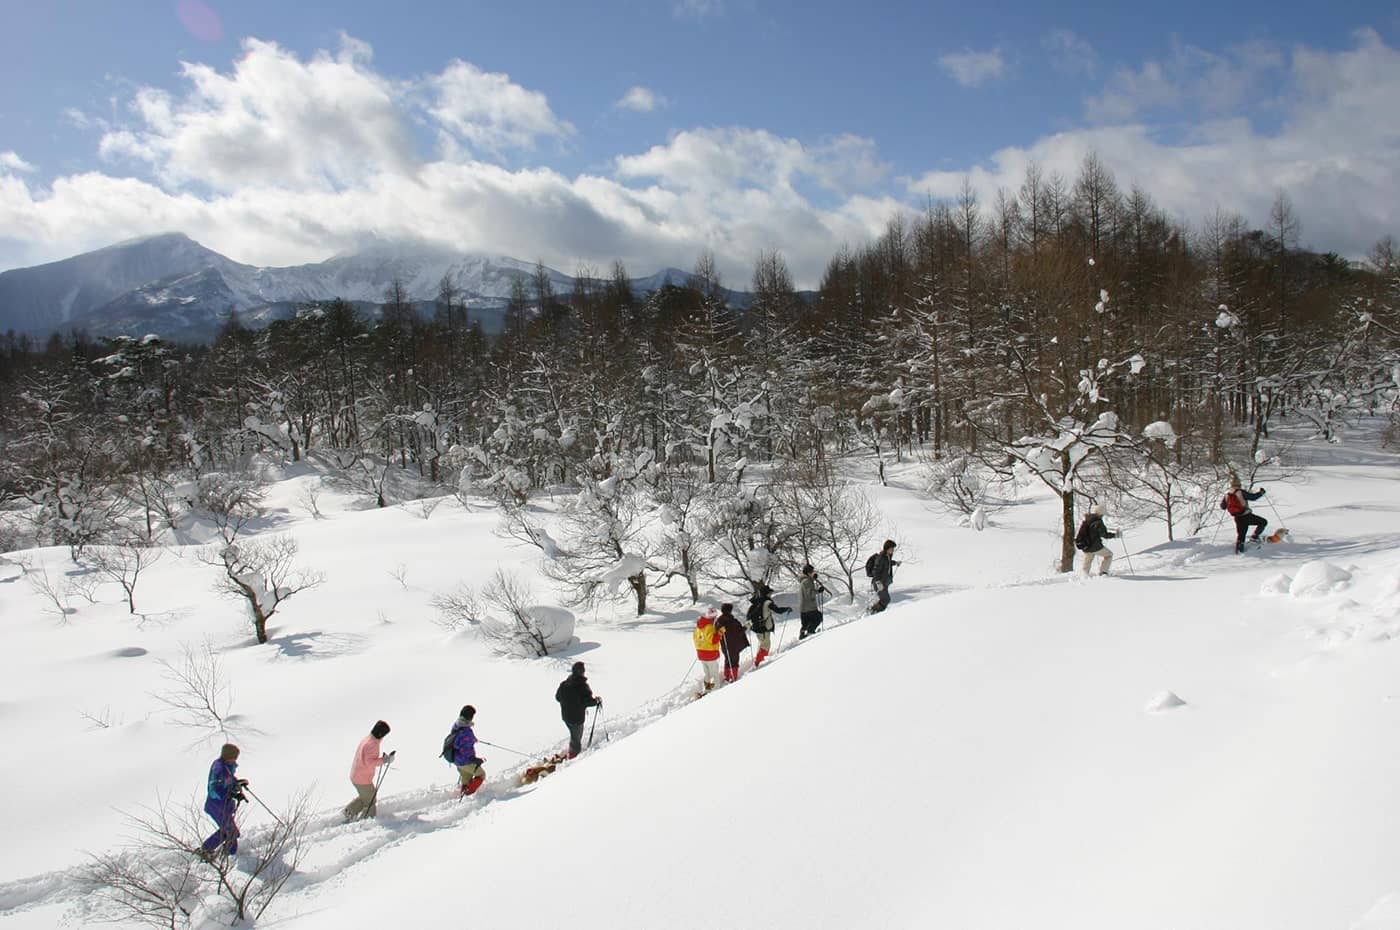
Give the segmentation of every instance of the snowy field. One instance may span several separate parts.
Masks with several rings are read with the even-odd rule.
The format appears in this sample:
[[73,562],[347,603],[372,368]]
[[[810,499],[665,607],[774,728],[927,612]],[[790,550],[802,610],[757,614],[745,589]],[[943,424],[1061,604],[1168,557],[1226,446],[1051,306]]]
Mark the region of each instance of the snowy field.
[[[271,526],[297,537],[304,566],[325,572],[326,582],[289,600],[272,622],[271,643],[258,647],[239,605],[212,593],[216,572],[186,546],[142,575],[133,617],[115,584],[104,584],[61,622],[13,565],[0,565],[0,715],[6,737],[0,796],[0,930],[81,926],[92,918],[73,869],[124,841],[122,810],[198,796],[220,739],[175,723],[159,699],[184,644],[212,644],[233,687],[231,727],[243,749],[240,772],[273,807],[313,786],[316,814],[303,867],[258,925],[299,930],[425,926],[620,928],[1059,928],[1118,930],[1400,930],[1400,532],[1397,458],[1368,446],[1300,448],[1301,470],[1255,507],[1275,525],[1282,513],[1291,541],[1234,556],[1230,527],[1168,544],[1158,523],[1131,530],[1108,579],[1054,575],[1057,505],[1041,496],[997,512],[979,533],[924,503],[913,466],[893,470],[891,488],[870,488],[900,546],[893,608],[872,618],[833,601],[824,633],[798,646],[792,619],[770,664],[696,703],[690,629],[696,612],[681,599],[654,598],[658,612],[638,622],[622,605],[580,615],[575,645],[550,659],[500,658],[478,636],[437,627],[428,599],[463,582],[482,584],[501,564],[537,576],[530,552],[495,535],[496,513],[446,500],[425,519],[408,508],[373,510],[327,491],[315,521],[295,504],[312,473],[285,475],[270,493]],[[564,742],[553,690],[578,658],[606,704],[594,749],[531,788],[515,787],[520,768]],[[341,823],[354,745],[381,716],[394,726],[384,749],[398,749],[374,822]],[[479,739],[490,779],[475,798],[456,800],[454,771],[435,755],[461,704],[475,704]],[[74,569],[64,549],[9,554],[58,579]],[[269,818],[249,805],[244,834],[253,838]],[[795,604],[796,580],[783,579],[778,603]]]

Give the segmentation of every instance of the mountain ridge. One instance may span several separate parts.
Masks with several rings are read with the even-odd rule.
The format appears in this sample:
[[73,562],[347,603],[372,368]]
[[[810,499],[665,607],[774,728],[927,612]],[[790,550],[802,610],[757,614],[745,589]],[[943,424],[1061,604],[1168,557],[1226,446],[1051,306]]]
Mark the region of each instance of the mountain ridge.
[[[377,240],[356,251],[337,254],[321,262],[284,266],[255,266],[236,262],[178,231],[130,239],[54,262],[0,272],[0,329],[39,338],[68,329],[81,329],[103,336],[155,333],[172,340],[209,341],[232,312],[260,323],[290,314],[296,305],[339,298],[363,305],[382,306],[389,285],[398,280],[412,303],[434,301],[444,276],[453,281],[465,306],[480,313],[489,330],[498,320],[515,281],[531,279],[538,265],[507,256],[461,252],[425,241]],[[685,285],[693,276],[670,266],[648,276],[631,279],[634,291],[643,296],[669,283]],[[546,267],[552,286],[559,295],[571,292],[575,278]],[[726,291],[735,306],[748,306],[752,296],[740,291]]]

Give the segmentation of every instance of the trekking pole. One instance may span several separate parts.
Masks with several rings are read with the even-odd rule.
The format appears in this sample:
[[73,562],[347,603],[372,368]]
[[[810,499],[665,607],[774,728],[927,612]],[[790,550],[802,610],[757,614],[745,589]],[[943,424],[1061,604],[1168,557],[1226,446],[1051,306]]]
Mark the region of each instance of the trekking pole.
[[595,705],[595,712],[592,724],[590,729],[587,747],[591,748],[599,714],[601,710],[601,702]]
[[1119,534],[1120,542],[1123,548],[1125,558],[1127,561],[1130,573],[1136,573],[1131,561],[1131,556],[1127,547],[1125,534],[1120,530]]
[[383,781],[389,769],[393,762],[393,756],[382,767],[376,780],[369,803],[360,816],[360,819],[368,819],[370,815],[369,811],[374,809],[377,802],[377,796]]
[[285,828],[288,825],[269,807],[262,800],[247,784],[242,786],[242,791],[253,798],[277,823]]
[[787,614],[784,614],[784,618],[781,625],[781,629],[778,643],[775,652],[781,650],[782,643],[785,639],[786,625],[789,621]]
[[1273,505],[1272,500],[1267,497],[1265,493],[1265,498],[1269,504],[1270,508],[1275,514],[1280,527],[1284,527],[1284,522],[1277,508]]
[[477,742],[484,745],[499,749],[527,758],[531,757],[531,754],[521,752],[517,750],[487,741],[478,739]]

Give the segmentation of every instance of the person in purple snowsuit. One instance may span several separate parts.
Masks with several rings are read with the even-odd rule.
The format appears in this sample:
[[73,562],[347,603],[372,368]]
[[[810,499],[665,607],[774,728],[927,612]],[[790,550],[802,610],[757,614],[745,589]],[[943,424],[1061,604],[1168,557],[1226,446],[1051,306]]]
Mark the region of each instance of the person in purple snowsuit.
[[235,818],[238,803],[246,799],[242,790],[248,783],[247,779],[237,778],[236,773],[240,751],[236,745],[229,743],[222,747],[219,758],[211,765],[207,785],[207,799],[203,810],[218,824],[218,830],[203,842],[201,849],[204,858],[210,858],[221,850],[231,856],[236,855],[240,833]]

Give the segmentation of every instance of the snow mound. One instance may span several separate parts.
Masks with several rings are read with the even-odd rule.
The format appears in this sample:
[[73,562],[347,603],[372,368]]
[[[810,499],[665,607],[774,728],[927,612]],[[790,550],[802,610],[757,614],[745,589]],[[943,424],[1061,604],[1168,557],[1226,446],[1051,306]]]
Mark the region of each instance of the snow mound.
[[1289,593],[1293,582],[1293,577],[1285,573],[1278,573],[1262,583],[1260,590],[1261,595],[1283,595]]
[[1188,705],[1183,699],[1170,690],[1165,690],[1156,695],[1145,705],[1144,710],[1149,713],[1163,713]]
[[1294,597],[1316,597],[1325,596],[1345,588],[1353,577],[1350,571],[1324,560],[1314,560],[1301,566],[1289,587],[1289,594]]
[[534,605],[526,609],[544,639],[546,647],[552,652],[568,646],[574,637],[576,625],[576,617],[574,613],[561,607],[545,605]]

